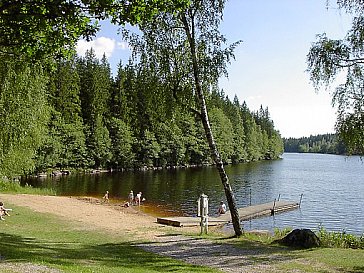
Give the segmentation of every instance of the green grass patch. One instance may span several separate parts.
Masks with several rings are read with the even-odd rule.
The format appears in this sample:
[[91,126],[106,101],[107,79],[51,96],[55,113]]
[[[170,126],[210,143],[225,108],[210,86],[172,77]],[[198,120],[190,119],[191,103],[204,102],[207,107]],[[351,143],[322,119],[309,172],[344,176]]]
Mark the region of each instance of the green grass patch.
[[360,273],[364,272],[364,249],[358,249],[326,247],[322,247],[310,249],[294,249],[274,244],[272,244],[273,241],[284,236],[290,229],[277,231],[272,235],[266,234],[245,233],[241,238],[222,237],[218,238],[212,234],[209,238],[219,243],[229,243],[235,246],[246,250],[247,256],[246,255],[247,262],[258,266],[264,264],[269,266],[265,272],[307,272],[318,273],[341,272]]
[[317,235],[319,238],[323,247],[343,248],[364,249],[364,234],[360,236],[356,236],[345,232],[329,232],[322,227],[320,227],[318,232]]
[[325,272],[341,272],[360,273],[364,272],[364,251],[362,250],[331,248],[318,248],[310,250],[298,250],[292,251],[290,260],[277,265],[276,269],[286,272],[301,270],[297,272],[310,272],[314,273]]
[[53,189],[39,188],[35,188],[30,185],[21,186],[19,181],[4,180],[0,179],[0,192],[4,193],[23,194],[47,195],[56,195],[55,191]]
[[13,272],[8,268],[12,266],[21,267],[29,264],[33,266],[44,266],[48,268],[61,270],[63,272],[124,272],[128,273],[151,272],[217,272],[216,270],[204,267],[189,265],[185,263],[146,252],[134,246],[123,236],[101,233],[101,232],[81,230],[76,224],[63,221],[51,215],[36,213],[26,208],[7,205],[13,209],[12,215],[4,221],[0,221],[0,272]]

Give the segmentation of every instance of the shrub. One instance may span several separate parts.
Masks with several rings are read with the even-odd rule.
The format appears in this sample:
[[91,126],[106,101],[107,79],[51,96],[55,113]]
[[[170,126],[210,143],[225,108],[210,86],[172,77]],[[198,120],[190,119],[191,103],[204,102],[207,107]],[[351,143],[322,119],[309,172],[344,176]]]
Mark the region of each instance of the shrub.
[[364,249],[364,234],[360,236],[356,236],[351,234],[346,233],[345,231],[341,232],[329,232],[321,226],[320,225],[319,230],[317,236],[320,238],[322,247],[343,248]]
[[54,190],[52,189],[46,189],[34,188],[31,186],[27,184],[25,186],[21,186],[19,181],[13,181],[6,179],[1,179],[0,177],[0,192],[5,193],[20,193],[27,194],[48,195],[56,195]]

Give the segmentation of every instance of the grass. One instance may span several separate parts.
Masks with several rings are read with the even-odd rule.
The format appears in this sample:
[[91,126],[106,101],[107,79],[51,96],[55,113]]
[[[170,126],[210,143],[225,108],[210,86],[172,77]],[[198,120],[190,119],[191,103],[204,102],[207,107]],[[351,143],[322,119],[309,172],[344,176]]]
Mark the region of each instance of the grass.
[[0,192],[4,193],[25,194],[46,195],[56,195],[54,190],[53,189],[41,188],[35,188],[30,185],[26,184],[25,186],[21,186],[19,181],[14,181],[6,180],[8,181],[2,180],[0,177]]
[[321,243],[321,245],[326,247],[343,248],[364,249],[364,233],[360,236],[356,236],[345,232],[329,232],[322,227],[320,227],[317,235],[320,239]]
[[248,252],[254,254],[247,256],[251,263],[256,264],[269,264],[271,267],[264,272],[300,272],[323,273],[335,272],[364,273],[364,249],[358,249],[326,247],[322,247],[310,249],[294,249],[277,245],[271,243],[275,240],[285,235],[290,229],[286,229],[281,231],[276,230],[274,235],[266,235],[246,233],[241,238],[222,238],[218,239],[216,235],[212,235],[210,238],[219,242],[229,243],[246,250]]
[[25,208],[12,206],[13,212],[11,216],[0,222],[0,272],[11,272],[11,265],[19,268],[33,266],[44,266],[48,269],[57,269],[63,272],[123,272],[128,273],[151,272],[218,272],[215,270],[204,267],[189,265],[185,263],[146,252],[132,245],[127,239],[120,236],[115,236],[94,231],[87,231],[81,230],[70,223],[64,222],[53,216],[34,212]]

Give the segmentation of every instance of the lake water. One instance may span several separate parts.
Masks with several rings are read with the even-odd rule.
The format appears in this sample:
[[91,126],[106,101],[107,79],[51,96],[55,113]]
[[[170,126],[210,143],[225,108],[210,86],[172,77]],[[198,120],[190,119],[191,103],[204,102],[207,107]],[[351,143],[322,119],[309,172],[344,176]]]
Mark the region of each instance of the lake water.
[[[359,235],[364,232],[364,162],[358,157],[350,157],[331,155],[309,154],[284,154],[281,159],[274,161],[268,161],[226,166],[227,172],[239,207],[268,202],[275,199],[288,200],[299,202],[301,194],[303,194],[301,209],[259,219],[255,219],[243,223],[246,230],[257,229],[265,229],[270,230],[287,227],[298,228],[310,228],[316,231],[320,225],[331,231],[344,231]],[[155,215],[195,215],[197,210],[196,200],[201,193],[209,195],[209,208],[211,215],[215,213],[219,202],[225,199],[224,192],[217,172],[214,167],[197,168],[135,172],[107,173],[88,175],[76,175],[64,176],[39,180],[25,181],[37,187],[53,187],[59,195],[86,196],[101,197],[105,191],[109,190],[113,202],[121,203],[127,199],[128,192],[132,189],[135,193],[141,191],[146,200],[141,209]]]

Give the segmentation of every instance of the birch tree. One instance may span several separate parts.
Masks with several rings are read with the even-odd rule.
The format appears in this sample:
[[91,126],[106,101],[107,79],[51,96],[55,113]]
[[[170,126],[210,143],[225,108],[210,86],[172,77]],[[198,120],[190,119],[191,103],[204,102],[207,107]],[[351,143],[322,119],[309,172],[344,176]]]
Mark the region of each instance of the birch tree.
[[[324,33],[317,36],[317,40],[313,43],[307,56],[308,71],[312,82],[318,90],[323,86],[329,89],[334,87],[332,94],[332,104],[338,108],[336,128],[341,138],[346,145],[350,153],[364,153],[364,6],[362,0],[337,0],[338,6],[352,15],[353,19],[351,28],[343,39],[331,39]],[[338,83],[342,77],[344,80]]]
[[142,35],[138,35],[124,31],[124,36],[132,46],[136,55],[145,53],[149,62],[164,83],[165,87],[173,93],[174,101],[187,108],[200,118],[210,150],[210,154],[217,168],[225,193],[229,207],[236,236],[240,236],[242,231],[235,198],[211,129],[206,102],[206,97],[217,83],[220,76],[227,75],[226,66],[233,57],[233,51],[240,41],[224,48],[226,40],[224,36],[220,34],[219,27],[222,17],[225,0],[193,0],[189,7],[181,11],[173,13],[160,13],[151,21],[139,25]]

